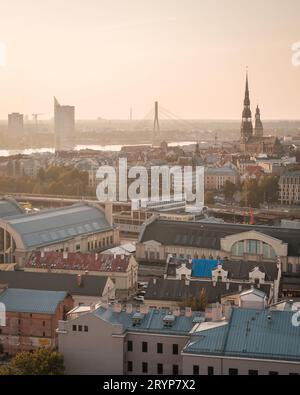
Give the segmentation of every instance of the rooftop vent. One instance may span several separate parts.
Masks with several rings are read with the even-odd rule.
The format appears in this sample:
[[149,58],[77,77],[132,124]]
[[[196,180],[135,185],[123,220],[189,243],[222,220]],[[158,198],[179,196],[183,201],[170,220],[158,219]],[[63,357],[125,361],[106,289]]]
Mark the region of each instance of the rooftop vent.
[[176,318],[173,314],[170,314],[166,315],[163,319],[164,327],[172,327],[176,319]]
[[140,312],[136,312],[132,317],[132,323],[134,327],[139,326],[140,326],[144,316]]

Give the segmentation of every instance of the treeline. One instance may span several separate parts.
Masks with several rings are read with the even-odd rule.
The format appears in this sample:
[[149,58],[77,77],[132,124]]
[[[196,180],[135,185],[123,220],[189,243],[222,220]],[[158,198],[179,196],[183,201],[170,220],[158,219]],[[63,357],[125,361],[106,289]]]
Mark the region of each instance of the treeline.
[[[273,176],[266,176],[259,179],[249,179],[240,184],[236,185],[229,181],[226,181],[224,188],[222,192],[227,203],[235,203],[242,207],[249,207],[258,208],[263,204],[267,205],[277,203],[279,198],[279,177]],[[215,204],[215,192],[209,191],[205,195],[205,200],[206,204]]]
[[0,193],[21,193],[44,194],[56,195],[79,196],[88,196],[94,194],[94,190],[89,187],[88,176],[88,172],[83,172],[73,168],[65,167],[51,166],[45,170],[41,168],[36,178],[30,177],[20,177],[16,179],[9,177],[0,177]]

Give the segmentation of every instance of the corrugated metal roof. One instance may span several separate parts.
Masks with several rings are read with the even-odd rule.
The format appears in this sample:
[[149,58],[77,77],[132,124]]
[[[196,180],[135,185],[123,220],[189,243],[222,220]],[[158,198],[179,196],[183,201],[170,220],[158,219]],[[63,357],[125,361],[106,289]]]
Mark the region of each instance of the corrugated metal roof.
[[25,245],[30,248],[57,243],[74,237],[74,236],[98,232],[110,229],[111,227],[107,221],[103,212],[99,208],[85,204],[79,204],[73,206],[56,209],[41,211],[39,213],[18,215],[18,216],[7,218],[5,221],[19,233]]
[[188,353],[221,355],[235,357],[257,358],[300,361],[300,327],[296,327],[292,325],[292,320],[293,312],[285,311],[254,310],[248,309],[234,309],[228,324],[222,327],[201,332],[196,336],[192,340],[184,350]]
[[14,216],[23,213],[23,210],[15,200],[7,198],[1,198],[0,201],[0,218],[6,218],[4,217]]
[[24,289],[18,289],[10,288],[3,292],[0,296],[0,303],[4,303],[7,312],[12,312],[37,313],[52,314],[56,311],[58,304],[66,298],[67,292],[43,291],[32,290]]
[[222,261],[218,260],[195,259],[194,259],[192,262],[192,277],[205,278],[212,278],[212,270],[213,270],[219,266],[217,265],[222,265]]

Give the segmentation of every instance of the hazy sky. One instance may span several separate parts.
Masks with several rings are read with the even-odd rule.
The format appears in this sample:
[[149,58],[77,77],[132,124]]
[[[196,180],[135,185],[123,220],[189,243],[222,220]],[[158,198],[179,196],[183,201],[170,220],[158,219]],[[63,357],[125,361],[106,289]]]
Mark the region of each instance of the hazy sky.
[[244,91],[245,69],[249,66],[250,91],[253,110],[256,104],[260,103],[263,118],[300,118],[300,67],[292,67],[292,44],[300,41],[300,0],[295,0],[0,0],[0,41],[5,43],[7,50],[7,65],[0,68],[0,118],[6,118],[8,112],[17,111],[27,114],[42,113],[52,116],[54,95],[64,104],[75,105],[77,118],[128,118],[130,105],[135,118],[143,118],[156,99],[166,108],[184,118],[240,118]]

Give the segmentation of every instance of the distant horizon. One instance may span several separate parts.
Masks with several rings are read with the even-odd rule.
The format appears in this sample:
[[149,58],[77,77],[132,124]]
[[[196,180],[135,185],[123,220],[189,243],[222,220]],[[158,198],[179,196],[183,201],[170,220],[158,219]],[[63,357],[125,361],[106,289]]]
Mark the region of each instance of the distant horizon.
[[[113,118],[91,118],[87,119],[81,118],[83,119],[75,119],[75,122],[99,122],[103,121],[122,122],[142,122],[140,121],[147,122],[153,122],[153,119],[135,119],[129,120],[131,119]],[[215,118],[208,119],[202,118],[182,118],[182,121],[205,122],[241,122],[241,119],[235,118],[237,119]],[[296,119],[291,118],[287,119],[283,118],[265,119],[261,118],[263,123],[274,122],[300,122],[300,118]],[[42,123],[53,122],[55,118],[51,118],[47,119],[39,119],[38,123]],[[30,120],[24,122],[25,126],[27,124],[29,125],[34,123],[34,121],[30,119]],[[0,123],[7,123],[7,119],[0,119]],[[168,119],[159,119],[163,122],[168,122]],[[25,116],[28,114],[22,114]]]

